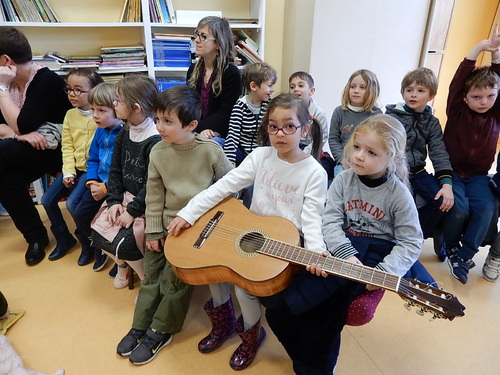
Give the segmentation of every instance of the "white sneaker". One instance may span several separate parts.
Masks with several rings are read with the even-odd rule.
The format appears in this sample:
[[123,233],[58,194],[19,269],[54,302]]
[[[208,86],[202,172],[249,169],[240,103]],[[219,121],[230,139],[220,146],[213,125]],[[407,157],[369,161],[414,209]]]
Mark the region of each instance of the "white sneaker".
[[124,287],[128,286],[128,273],[126,273],[124,277],[122,277],[120,276],[120,272],[118,272],[113,281],[113,284],[114,288],[119,289],[126,288]]
[[488,281],[492,282],[496,282],[498,279],[500,275],[500,258],[494,258],[489,253],[482,268],[483,277]]

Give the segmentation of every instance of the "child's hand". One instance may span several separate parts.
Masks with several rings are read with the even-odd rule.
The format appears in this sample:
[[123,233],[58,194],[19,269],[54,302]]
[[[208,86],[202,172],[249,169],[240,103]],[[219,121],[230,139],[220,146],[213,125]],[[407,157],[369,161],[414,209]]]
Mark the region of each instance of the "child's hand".
[[89,186],[90,191],[92,196],[95,201],[99,201],[105,198],[106,194],[102,189],[101,185],[97,183],[91,183]]
[[208,139],[215,137],[215,133],[210,129],[206,129],[204,130],[199,134]]
[[173,219],[173,220],[167,227],[167,229],[168,233],[174,236],[177,236],[184,229],[191,227],[191,224],[190,224],[184,219],[178,216]]
[[500,40],[499,27],[499,23],[496,23],[495,27],[492,33],[492,35],[490,39],[491,44],[490,47],[497,50],[500,46]]
[[146,241],[146,245],[149,250],[157,252],[161,252],[163,248],[164,244],[164,238],[157,240]]
[[107,219],[109,223],[114,225],[117,220],[117,218],[121,215],[124,210],[124,209],[120,204],[116,204],[108,208],[108,214]]
[[[313,263],[311,264],[306,266],[306,271],[307,271],[314,275],[319,276],[326,278],[329,275],[324,271],[323,271],[320,264],[318,263]],[[328,251],[325,251],[321,254],[325,257],[331,256],[330,255],[330,253]]]
[[75,181],[75,178],[73,177],[64,177],[62,181],[65,186],[65,187],[70,188],[74,185]]
[[115,224],[125,228],[129,228],[132,224],[134,221],[134,217],[129,214],[125,209],[118,217],[115,223]]
[[454,203],[454,197],[452,187],[452,185],[448,184],[443,184],[441,188],[433,199],[438,200],[441,196],[443,200],[441,205],[439,208],[442,212],[447,212],[453,207]]

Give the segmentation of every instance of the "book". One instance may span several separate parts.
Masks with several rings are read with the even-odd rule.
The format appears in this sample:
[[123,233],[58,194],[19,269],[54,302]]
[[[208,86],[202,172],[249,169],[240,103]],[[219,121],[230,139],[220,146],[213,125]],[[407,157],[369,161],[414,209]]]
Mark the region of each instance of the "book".
[[246,52],[247,52],[252,55],[255,60],[256,58],[256,61],[260,61],[261,62],[263,61],[259,55],[252,49],[246,44],[241,42],[237,42],[236,45],[240,47]]
[[50,22],[60,22],[57,16],[51,7],[49,3],[45,0],[40,0],[40,2],[45,10],[50,20]]
[[178,41],[191,42],[192,39],[192,35],[185,34],[181,34],[161,33],[153,33],[153,40],[161,40]]
[[171,23],[171,19],[166,4],[166,0],[158,0],[161,8],[162,18],[163,18],[162,22],[165,23]]
[[23,12],[22,11],[19,3],[18,0],[11,0],[11,2],[14,8],[15,12],[18,16],[18,21],[24,22],[28,22]]
[[41,15],[43,22],[50,22],[50,20],[47,13],[43,7],[40,0],[33,0],[38,12]]
[[166,4],[170,18],[170,22],[173,23],[177,23],[175,12],[173,5],[172,0],[164,0],[164,1]]
[[12,1],[8,0],[2,0],[3,5],[6,12],[6,14],[8,14],[9,21],[16,22],[22,21],[19,15],[17,13]]
[[242,30],[238,30],[236,31],[235,31],[238,42],[239,41],[246,43],[250,48],[254,50],[255,53],[258,53],[259,49],[259,45],[249,36]]
[[68,62],[68,58],[67,57],[63,55],[58,52],[50,52],[45,55],[45,56],[51,58],[52,58],[62,63],[64,63]]

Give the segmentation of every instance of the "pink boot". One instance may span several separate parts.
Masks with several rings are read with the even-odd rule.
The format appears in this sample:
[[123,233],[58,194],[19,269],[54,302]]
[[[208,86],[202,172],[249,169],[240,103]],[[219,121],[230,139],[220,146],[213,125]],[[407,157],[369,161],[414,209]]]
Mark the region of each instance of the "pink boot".
[[233,354],[230,360],[230,365],[233,370],[242,370],[248,367],[253,361],[259,348],[262,344],[266,336],[266,331],[260,324],[260,320],[252,327],[245,332],[244,329],[243,319],[241,315],[236,322],[235,327],[236,331],[241,338],[242,342]]
[[226,303],[214,308],[212,299],[208,300],[204,305],[204,309],[210,319],[212,326],[211,332],[198,343],[198,350],[202,353],[208,353],[213,351],[220,347],[223,343],[235,333],[235,328],[234,328],[236,317],[235,319],[231,296]]

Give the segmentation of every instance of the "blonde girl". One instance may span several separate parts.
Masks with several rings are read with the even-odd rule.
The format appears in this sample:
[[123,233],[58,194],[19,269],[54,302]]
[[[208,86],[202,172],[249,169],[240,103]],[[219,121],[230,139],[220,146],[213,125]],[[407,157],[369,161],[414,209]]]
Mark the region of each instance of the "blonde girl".
[[242,91],[242,82],[238,68],[232,63],[235,54],[233,34],[226,18],[214,16],[207,16],[199,22],[193,36],[196,48],[197,61],[189,67],[187,74],[187,84],[196,90],[200,96],[202,105],[202,118],[198,125],[196,131],[205,137],[216,141],[223,146],[225,137],[227,136],[231,111]]
[[158,93],[156,83],[150,78],[144,75],[130,75],[117,82],[115,104],[116,117],[125,121],[126,125],[116,137],[114,150],[108,177],[108,189],[106,202],[107,208],[93,224],[92,238],[94,243],[110,254],[118,265],[118,271],[113,284],[115,288],[124,288],[127,284],[127,264],[131,266],[137,273],[141,280],[144,278],[143,260],[144,244],[144,222],[147,170],[150,150],[161,138],[158,133],[153,118],[153,103]]
[[335,176],[343,170],[342,163],[342,159],[343,149],[357,125],[367,118],[374,115],[383,113],[375,104],[379,96],[380,88],[376,75],[372,72],[366,69],[356,70],[350,77],[342,93],[341,106],[336,107],[332,115],[328,140],[330,149],[336,165],[334,172]]
[[[343,160],[347,169],[334,179],[328,191],[328,198],[323,217],[323,233],[328,251],[324,255],[338,257],[354,263],[366,265],[401,276],[408,272],[419,256],[423,239],[414,202],[408,187],[408,174],[405,155],[406,133],[404,127],[395,119],[387,115],[376,115],[368,118],[355,129],[345,148]],[[310,273],[299,274],[282,294],[281,304],[275,301],[266,311],[267,321],[292,359],[296,374],[333,374],[340,347],[340,334],[344,325],[347,310],[351,302],[366,289],[372,290],[375,288],[334,276],[329,276],[316,265],[307,266]],[[433,282],[432,278],[421,266],[417,279]]]
[[[311,131],[315,150],[321,149],[321,129],[317,120],[311,120],[306,104],[299,97],[289,94],[281,94],[270,101],[267,112],[259,129],[259,141],[263,146],[257,148],[246,157],[238,167],[229,172],[209,188],[195,196],[167,228],[170,235],[178,235],[182,229],[190,227],[202,214],[231,194],[254,184],[254,190],[250,210],[258,215],[282,217],[292,221],[301,233],[308,248],[321,252],[326,250],[321,230],[321,216],[326,198],[327,177],[323,167],[312,157],[299,148],[301,138]],[[260,326],[261,306],[258,298],[235,286],[236,295],[243,315],[236,320],[234,316],[229,283],[210,284],[212,298],[205,304],[204,308],[212,323],[212,331],[199,343],[198,348],[203,354],[216,349],[236,331],[243,342],[231,356],[230,365],[234,370],[244,369],[251,364],[266,335],[264,328]],[[280,189],[286,185],[289,189]]]

